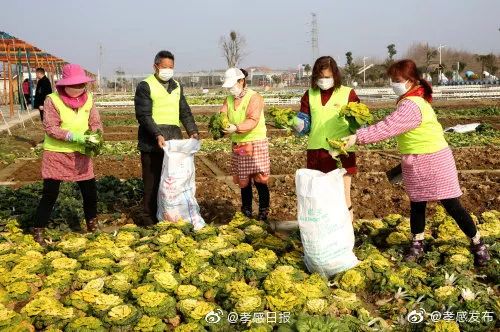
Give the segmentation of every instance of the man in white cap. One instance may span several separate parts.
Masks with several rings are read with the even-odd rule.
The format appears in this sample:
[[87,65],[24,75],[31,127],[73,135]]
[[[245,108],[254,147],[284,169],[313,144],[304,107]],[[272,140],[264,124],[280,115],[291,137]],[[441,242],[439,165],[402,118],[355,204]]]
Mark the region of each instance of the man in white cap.
[[248,88],[246,81],[247,73],[244,69],[231,68],[226,71],[223,87],[229,89],[230,94],[225,101],[220,112],[227,113],[230,124],[223,132],[231,135],[233,153],[231,163],[232,174],[234,183],[240,185],[242,201],[241,210],[247,217],[252,217],[252,183],[254,183],[259,195],[259,207],[258,220],[267,221],[269,211],[270,199],[269,189],[267,185],[270,173],[270,164],[267,135],[264,113],[264,100],[258,93]]
[[168,51],[161,51],[155,56],[153,68],[154,73],[138,84],[134,100],[136,117],[139,123],[138,136],[138,148],[141,153],[142,175],[144,186],[144,193],[143,204],[145,216],[144,225],[149,225],[157,223],[157,195],[160,183],[165,141],[173,139],[182,139],[181,122],[190,137],[198,139],[198,130],[190,108],[183,93],[183,89],[179,82],[173,79],[174,69],[174,55]]

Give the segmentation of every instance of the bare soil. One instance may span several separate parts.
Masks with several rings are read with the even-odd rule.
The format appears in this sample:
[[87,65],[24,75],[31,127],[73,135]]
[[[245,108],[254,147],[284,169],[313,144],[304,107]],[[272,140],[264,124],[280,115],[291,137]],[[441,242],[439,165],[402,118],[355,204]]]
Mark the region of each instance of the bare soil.
[[[500,147],[472,147],[470,148],[464,148],[454,149],[453,152],[458,170],[469,170],[473,169],[482,170],[487,170],[500,169]],[[359,172],[385,172],[396,166],[400,163],[400,156],[395,152],[383,152],[362,150],[357,152],[357,163]],[[294,174],[297,169],[306,167],[306,152],[283,152],[272,150],[270,151],[271,165],[271,174],[275,175],[280,174]],[[230,174],[230,153],[220,152],[206,154],[208,158],[227,174]]]
[[[97,178],[108,176],[113,176],[122,179],[141,177],[141,164],[139,156],[100,156],[94,159],[94,173]],[[34,160],[28,160],[18,171],[3,179],[0,179],[2,181],[15,181],[24,182],[41,180],[41,159]],[[213,177],[214,173],[204,164],[198,159],[195,160],[196,173],[196,177]]]

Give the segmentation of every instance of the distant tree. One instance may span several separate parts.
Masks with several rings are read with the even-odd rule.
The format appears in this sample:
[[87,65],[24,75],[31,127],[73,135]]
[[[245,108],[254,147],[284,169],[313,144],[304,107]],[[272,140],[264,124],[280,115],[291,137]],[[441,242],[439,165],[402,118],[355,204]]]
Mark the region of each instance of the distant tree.
[[345,54],[346,56],[346,60],[347,66],[351,65],[353,61],[352,53],[353,52],[349,51]]
[[235,31],[234,30],[229,33],[227,37],[222,36],[220,39],[219,44],[225,59],[229,68],[235,67],[240,64],[245,55],[244,50],[246,46],[246,41],[244,37]]
[[377,64],[373,66],[370,70],[368,70],[366,75],[367,79],[373,82],[378,82],[376,81],[382,80],[386,78],[386,72],[387,70],[386,63],[382,64]]
[[350,51],[345,54],[346,56],[346,62],[347,64],[344,70],[348,77],[349,81],[350,82],[356,78],[358,73],[360,69],[360,66],[356,65],[353,61],[352,52]]
[[279,84],[283,81],[282,80],[280,75],[272,75],[271,80],[272,78],[273,83],[278,84]]
[[394,57],[397,53],[396,49],[395,44],[391,44],[387,46],[388,52],[388,59],[391,61],[395,60],[393,59]]
[[476,61],[480,63],[481,65],[481,76],[485,70],[489,72],[491,75],[495,75],[498,70],[498,66],[496,65],[497,61],[497,60],[496,56],[492,53],[484,55],[476,55]]
[[433,59],[437,57],[438,53],[437,49],[433,48],[430,48],[427,43],[426,50],[426,61],[425,59],[426,72],[429,72],[429,68],[431,64]]
[[458,67],[457,69],[459,73],[463,71],[467,65],[465,62],[463,62],[459,61],[458,63]]
[[308,75],[310,74],[312,69],[310,65],[308,64],[307,63],[304,67],[304,71],[306,74],[306,76],[310,76]]
[[[114,89],[118,89],[124,91],[124,90],[128,85],[127,79],[125,77],[125,72],[122,67],[119,67],[114,71],[115,75],[115,79],[113,83],[112,81],[112,86]],[[109,88],[109,84],[108,82],[108,86]]]

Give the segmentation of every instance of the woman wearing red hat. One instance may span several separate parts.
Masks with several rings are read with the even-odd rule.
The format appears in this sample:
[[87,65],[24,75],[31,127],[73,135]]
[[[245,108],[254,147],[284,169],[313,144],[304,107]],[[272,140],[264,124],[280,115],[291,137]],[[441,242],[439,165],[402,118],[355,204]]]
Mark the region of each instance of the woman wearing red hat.
[[50,216],[59,193],[59,188],[62,181],[68,181],[77,182],[82,194],[87,230],[92,232],[96,230],[98,226],[97,219],[97,196],[96,183],[93,171],[93,165],[90,157],[83,154],[84,150],[85,137],[84,133],[89,129],[93,131],[98,129],[102,130],[102,124],[98,112],[95,107],[92,94],[86,91],[86,85],[94,79],[86,76],[85,71],[77,64],[68,64],[63,67],[62,79],[56,83],[57,91],[48,95],[44,103],[44,115],[43,124],[45,132],[44,147],[42,163],[43,193],[36,214],[34,229],[35,239],[38,243],[43,244],[43,229],[47,227]]

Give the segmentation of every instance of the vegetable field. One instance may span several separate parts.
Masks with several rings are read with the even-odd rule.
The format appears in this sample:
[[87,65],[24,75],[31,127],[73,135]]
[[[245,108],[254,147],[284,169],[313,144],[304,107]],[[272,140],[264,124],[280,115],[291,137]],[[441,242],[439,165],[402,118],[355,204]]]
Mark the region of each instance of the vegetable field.
[[[302,261],[302,247],[298,230],[288,227],[296,217],[295,170],[305,167],[307,138],[297,138],[282,128],[288,123],[291,110],[270,110],[282,118],[282,124],[268,122],[271,162],[271,197],[270,226],[239,215],[240,195],[230,176],[230,143],[226,136],[214,141],[208,127],[214,108],[197,107],[193,109],[202,139],[202,151],[196,155],[196,195],[203,216],[210,225],[195,233],[187,224],[159,224],[151,228],[140,228],[142,188],[140,158],[137,148],[137,123],[132,109],[102,109],[101,114],[104,126],[102,154],[93,159],[97,180],[102,231],[95,234],[82,234],[83,211],[78,186],[69,183],[63,184],[53,215],[48,246],[43,248],[22,232],[31,227],[42,188],[40,174],[43,132],[40,122],[12,129],[13,136],[0,133],[0,331],[307,331],[492,331],[499,328],[500,302],[500,108],[495,106],[443,105],[437,107],[438,118],[444,127],[475,122],[483,123],[477,132],[464,134],[450,133],[445,136],[453,149],[463,193],[462,202],[473,216],[493,256],[490,266],[475,269],[467,238],[437,204],[429,204],[426,233],[428,251],[420,264],[403,262],[403,253],[410,240],[409,203],[402,184],[391,184],[384,173],[399,164],[394,140],[359,148],[357,152],[358,173],[353,179],[352,196],[355,220],[357,267],[327,280],[308,272]],[[369,105],[377,122],[392,110],[386,105]]]

